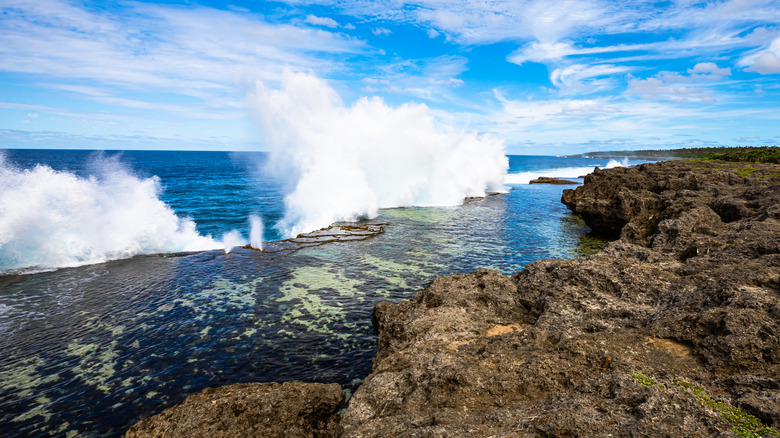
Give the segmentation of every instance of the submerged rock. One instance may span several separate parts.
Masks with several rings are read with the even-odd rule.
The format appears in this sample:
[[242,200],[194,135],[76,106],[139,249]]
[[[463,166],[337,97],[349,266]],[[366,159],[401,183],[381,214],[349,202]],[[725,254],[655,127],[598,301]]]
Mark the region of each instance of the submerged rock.
[[585,185],[563,195],[569,208],[581,214],[591,227],[621,238],[596,255],[578,260],[539,260],[511,278],[489,270],[437,279],[407,302],[378,304],[372,318],[378,333],[378,351],[371,373],[353,396],[341,422],[341,434],[346,437],[485,436],[658,436],[723,437],[748,430],[756,436],[771,436],[780,426],[780,192],[780,177],[746,179],[708,164],[673,162],[598,171],[586,179]]
[[154,416],[143,420],[131,427],[125,434],[125,438],[167,437],[217,438],[222,437],[300,437],[323,438],[333,436],[339,420],[337,411],[346,397],[339,384],[286,382],[281,384],[275,383],[258,383],[236,384],[213,389],[209,388]]

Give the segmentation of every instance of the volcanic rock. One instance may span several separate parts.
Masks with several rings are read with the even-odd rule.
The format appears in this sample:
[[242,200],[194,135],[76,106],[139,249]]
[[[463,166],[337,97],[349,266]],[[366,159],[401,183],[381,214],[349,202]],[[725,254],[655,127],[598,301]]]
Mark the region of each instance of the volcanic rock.
[[738,164],[666,162],[598,171],[586,177],[584,186],[564,192],[563,202],[597,232],[618,238],[598,254],[578,260],[539,260],[511,278],[490,270],[438,278],[407,302],[377,304],[372,319],[378,334],[378,350],[371,373],[352,397],[340,425],[342,437],[539,437],[566,436],[597,437],[677,436],[698,437],[773,436],[780,427],[780,187],[779,166],[762,166],[748,177],[740,176]]
[[541,176],[528,182],[531,184],[545,184],[566,185],[574,185],[579,184],[578,182],[562,179]]
[[209,388],[158,414],[140,421],[127,431],[124,438],[178,437],[187,438],[280,437],[323,438],[333,436],[339,420],[338,410],[346,396],[338,384],[286,382],[284,383],[250,383],[230,385],[214,389]]

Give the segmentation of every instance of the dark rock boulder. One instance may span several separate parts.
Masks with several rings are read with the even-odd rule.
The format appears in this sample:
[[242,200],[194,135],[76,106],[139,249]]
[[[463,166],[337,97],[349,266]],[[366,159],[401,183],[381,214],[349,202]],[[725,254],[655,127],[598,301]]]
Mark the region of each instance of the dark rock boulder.
[[344,402],[345,395],[338,384],[287,382],[281,384],[275,383],[257,383],[237,384],[216,388],[209,388],[154,416],[144,419],[130,428],[125,435],[126,438],[158,437],[163,438],[186,437],[190,438],[247,437],[289,437],[324,438],[334,436],[339,418],[337,411]]

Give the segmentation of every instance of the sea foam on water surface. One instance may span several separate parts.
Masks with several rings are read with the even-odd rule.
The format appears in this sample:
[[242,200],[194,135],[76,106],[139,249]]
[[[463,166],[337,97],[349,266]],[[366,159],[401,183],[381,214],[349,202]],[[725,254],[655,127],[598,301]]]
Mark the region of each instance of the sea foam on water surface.
[[502,140],[463,131],[437,123],[427,106],[420,104],[405,104],[398,107],[389,106],[379,97],[364,97],[349,105],[344,104],[339,95],[324,81],[313,75],[285,71],[280,89],[271,89],[258,81],[254,97],[267,143],[271,150],[270,170],[286,180],[288,190],[285,199],[285,216],[277,226],[284,234],[291,236],[325,227],[335,222],[375,217],[379,209],[406,206],[452,206],[461,204],[466,197],[483,196],[489,192],[502,192],[508,163]]
[[97,157],[92,164],[93,173],[85,177],[39,164],[30,169],[18,169],[8,163],[0,153],[0,273],[23,269],[41,270],[97,263],[142,254],[205,250],[243,244],[242,237],[228,233],[223,243],[199,234],[192,219],[178,217],[173,210],[160,199],[161,186],[158,177],[142,178],[134,176],[115,158]]

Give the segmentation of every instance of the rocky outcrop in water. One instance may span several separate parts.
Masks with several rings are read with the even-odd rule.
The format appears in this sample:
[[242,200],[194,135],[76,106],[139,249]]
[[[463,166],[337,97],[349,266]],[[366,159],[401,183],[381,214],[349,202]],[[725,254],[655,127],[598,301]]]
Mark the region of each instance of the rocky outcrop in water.
[[[293,238],[275,241],[264,242],[262,251],[268,253],[290,253],[306,247],[319,246],[327,243],[355,241],[367,239],[383,233],[385,224],[366,221],[360,223],[336,223],[326,228],[307,233],[300,234]],[[250,245],[246,245],[241,248],[249,250],[257,250]]]
[[575,185],[579,184],[578,182],[562,179],[557,178],[545,177],[541,176],[528,182],[531,184],[543,184],[566,185]]
[[343,437],[473,436],[478,437],[540,436],[686,436],[690,437],[773,436],[780,424],[780,176],[777,166],[763,166],[744,177],[740,165],[669,162],[597,171],[586,178],[584,186],[564,193],[563,201],[586,220],[593,229],[620,238],[595,256],[576,260],[542,260],[510,278],[488,270],[436,279],[410,300],[397,304],[379,303],[372,316],[379,335],[377,356],[371,373],[352,398],[341,423]]
[[141,421],[130,428],[125,435],[126,438],[200,438],[274,437],[283,438],[321,438],[334,436],[339,418],[337,411],[344,401],[345,395],[338,384],[286,382],[282,384],[274,383],[257,383],[237,384],[216,388],[209,388],[198,394],[192,395],[179,404],[159,414]]
[[[541,260],[511,278],[489,270],[438,278],[408,301],[377,304],[372,319],[378,333],[378,349],[372,372],[352,397],[338,428],[334,428],[333,405],[321,409],[304,394],[284,402],[284,392],[272,396],[280,409],[247,418],[247,427],[277,419],[267,430],[316,430],[324,436],[363,437],[681,437],[779,437],[780,415],[780,166],[719,163],[668,162],[597,171],[586,177],[584,186],[564,192],[563,203],[582,217],[594,231],[618,238],[595,256],[574,260]],[[206,428],[235,414],[232,408],[207,413],[199,408],[171,415],[176,406],[145,426],[135,426],[129,433],[159,424],[155,430],[200,421]],[[200,395],[196,405],[207,409],[214,399]],[[336,400],[337,387],[328,400]]]

